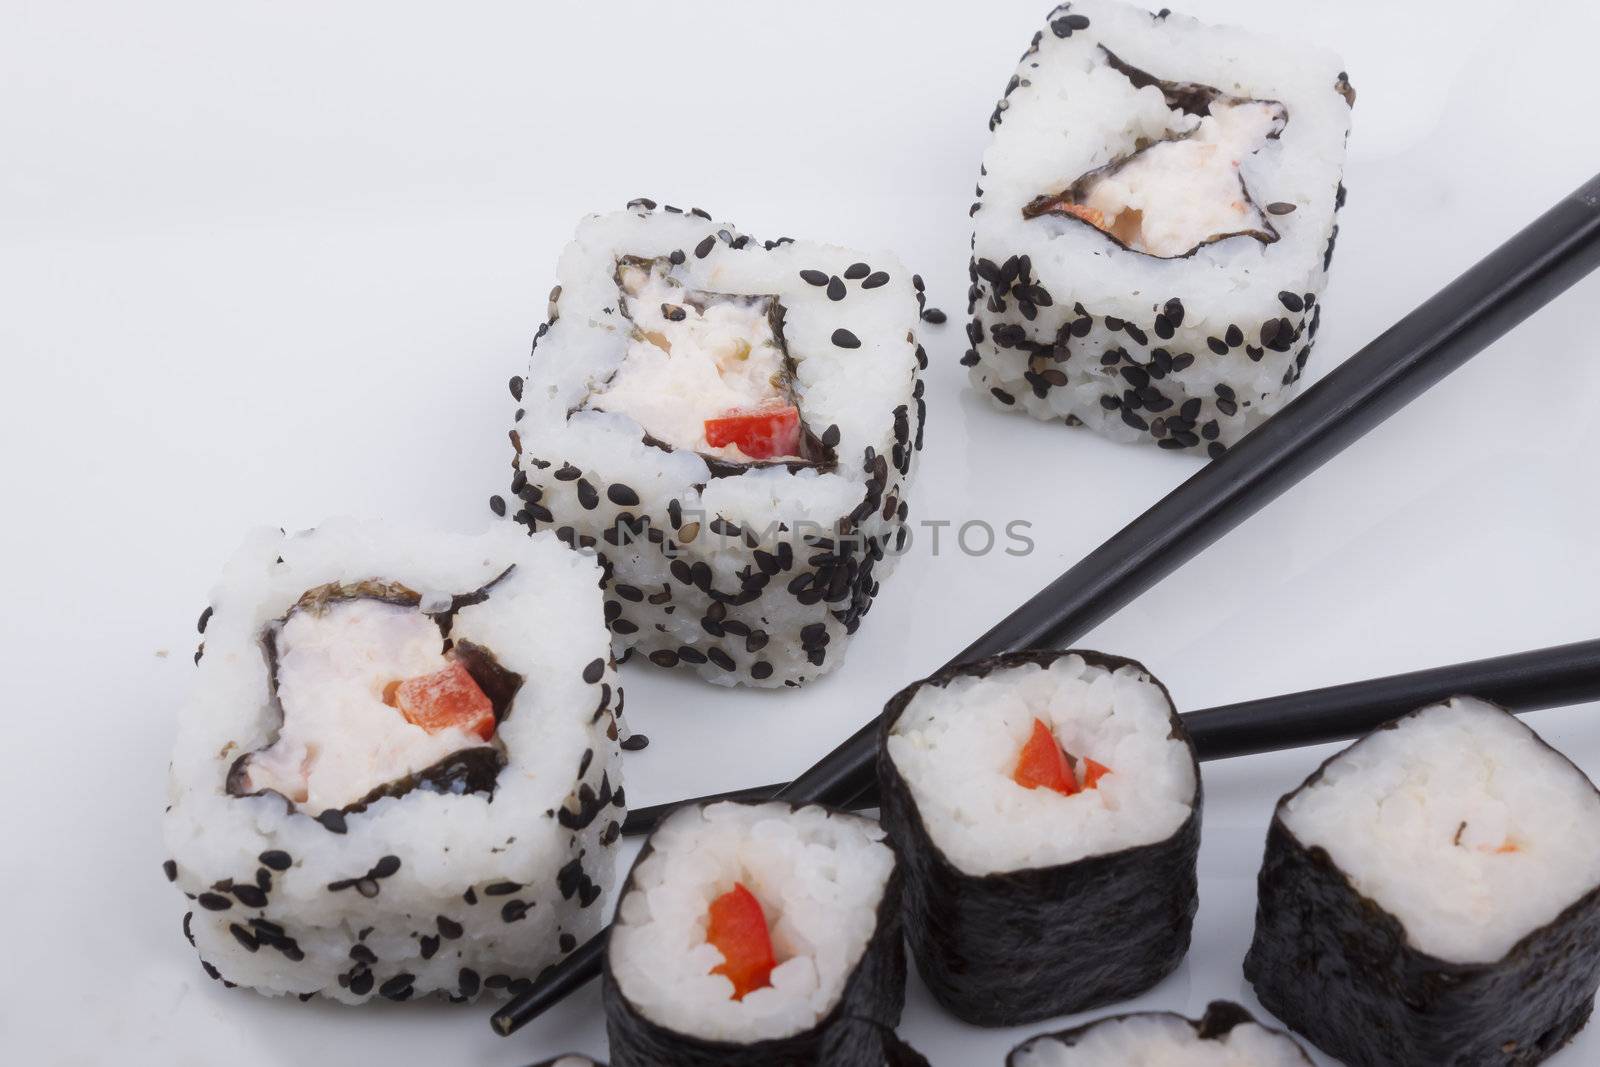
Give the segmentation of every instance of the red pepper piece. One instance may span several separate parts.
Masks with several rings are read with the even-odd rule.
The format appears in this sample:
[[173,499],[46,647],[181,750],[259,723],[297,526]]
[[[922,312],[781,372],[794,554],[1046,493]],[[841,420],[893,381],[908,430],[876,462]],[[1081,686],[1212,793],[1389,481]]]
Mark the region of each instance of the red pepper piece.
[[793,404],[755,409],[735,409],[718,418],[706,420],[704,424],[707,443],[714,448],[735,446],[752,459],[759,460],[799,454],[799,411]]
[[458,659],[438,672],[390,684],[385,693],[385,701],[398,708],[408,721],[433,734],[454,727],[476,734],[484,740],[489,740],[495,732],[496,724],[492,703]]
[[1111,773],[1110,769],[1092,759],[1084,757],[1082,761],[1083,777],[1082,785],[1084,789],[1095,789],[1099,780],[1107,774]]
[[777,965],[763,909],[758,899],[739,882],[733,889],[714,900],[710,905],[707,939],[723,956],[725,962],[712,971],[730,979],[734,986],[733,999],[741,1000],[752,991],[770,986],[770,973]]
[[1080,791],[1065,753],[1046,724],[1036,717],[1031,736],[1024,746],[1013,774],[1014,781],[1025,788],[1049,788],[1065,795],[1073,795]]

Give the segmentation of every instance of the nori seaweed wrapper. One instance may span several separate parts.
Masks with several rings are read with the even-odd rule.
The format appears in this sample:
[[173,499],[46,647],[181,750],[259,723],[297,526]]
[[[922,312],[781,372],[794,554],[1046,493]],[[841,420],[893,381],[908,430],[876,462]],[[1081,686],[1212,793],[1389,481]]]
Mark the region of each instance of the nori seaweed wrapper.
[[[646,1018],[624,996],[613,975],[609,950],[605,953],[602,991],[612,1067],[884,1067],[886,1062],[911,1067],[914,1055],[893,1036],[904,1005],[906,974],[902,921],[902,874],[897,863],[890,876],[878,906],[876,929],[835,1005],[814,1027],[790,1037],[745,1043],[709,1040],[673,1031]],[[653,853],[653,842],[647,838],[618,897],[618,907],[633,889],[638,866]],[[839,809],[826,808],[834,816],[861,818]],[[826,806],[793,804],[791,809]]]
[[[878,768],[882,819],[906,877],[906,933],[920,975],[937,1000],[960,1019],[981,1026],[1011,1026],[1089,1009],[1137,995],[1170,974],[1187,954],[1198,901],[1197,869],[1202,803],[1199,768],[1192,742],[1163,685],[1136,661],[1084,650],[1043,650],[1010,653],[948,668],[899,692],[886,706],[879,735]],[[1131,666],[1150,678],[1167,698],[1174,737],[1185,744],[1194,763],[1196,788],[1190,817],[1166,840],[1057,865],[974,876],[958,869],[933,842],[907,784],[887,754],[886,739],[917,692],[925,686],[943,686],[959,676],[984,677],[992,672],[1030,665],[1042,667],[1071,654],[1107,671]]]
[[[1587,1024],[1600,978],[1600,887],[1590,890],[1549,923],[1527,934],[1501,959],[1491,963],[1453,964],[1410,946],[1402,922],[1360,892],[1324,849],[1304,845],[1282,820],[1289,799],[1318,781],[1345,750],[1330,758],[1299,787],[1280,799],[1270,826],[1261,873],[1254,940],[1243,969],[1263,1006],[1322,1050],[1354,1067],[1389,1065],[1528,1065],[1541,1063],[1567,1044]],[[1394,729],[1408,715],[1378,729]]]
[[[1167,1012],[1133,1013],[1104,1017],[1070,1030],[1038,1035],[1017,1046],[1007,1055],[1006,1067],[1018,1067],[1022,1053],[1037,1041],[1048,1040],[1070,1047],[1074,1046],[1093,1030],[1105,1024],[1155,1016],[1177,1018],[1190,1025],[1201,1040],[1216,1040],[1226,1037],[1235,1027],[1246,1024],[1260,1025],[1248,1011],[1238,1004],[1226,1001],[1217,1001],[1210,1003],[1201,1019],[1192,1020]],[[1276,1035],[1284,1032],[1263,1027]],[[1305,1057],[1308,1067],[1311,1063],[1309,1057]]]

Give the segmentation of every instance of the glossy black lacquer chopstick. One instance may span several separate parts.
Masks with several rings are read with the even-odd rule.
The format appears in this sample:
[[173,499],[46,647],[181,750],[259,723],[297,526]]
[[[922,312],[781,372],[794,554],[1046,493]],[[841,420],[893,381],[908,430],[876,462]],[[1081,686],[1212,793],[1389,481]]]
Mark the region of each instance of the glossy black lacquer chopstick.
[[[1399,321],[1037,594],[951,660],[960,663],[1007,651],[1067,645],[1098,624],[1450,373],[1600,265],[1600,178],[1598,174]],[[872,785],[877,721],[872,721],[779,792],[780,799],[848,805]],[[603,932],[566,957],[532,987],[495,1013],[491,1022],[500,1034],[511,1034],[599,973],[607,934]]]
[[[1215,760],[1352,739],[1417,708],[1466,693],[1489,700],[1517,714],[1600,699],[1600,640],[1593,640],[1199,710],[1183,714],[1201,760]],[[623,830],[625,834],[647,833],[678,806],[730,799],[759,801],[774,797],[785,782],[629,811]],[[877,789],[871,788],[856,797],[851,806],[861,809],[878,807]]]

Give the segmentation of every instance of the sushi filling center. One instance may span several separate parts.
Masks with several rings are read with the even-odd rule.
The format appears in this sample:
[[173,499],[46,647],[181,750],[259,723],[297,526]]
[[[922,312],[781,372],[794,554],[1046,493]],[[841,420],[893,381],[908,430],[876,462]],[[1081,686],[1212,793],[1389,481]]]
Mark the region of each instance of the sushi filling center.
[[1249,236],[1265,244],[1277,241],[1279,235],[1249,193],[1240,171],[1243,161],[1281,133],[1289,118],[1281,102],[1230,97],[1209,86],[1162,81],[1126,64],[1107,51],[1108,63],[1138,87],[1161,91],[1172,114],[1166,136],[1075,179],[1064,192],[1038,196],[1023,209],[1024,219],[1052,215],[1078,220],[1101,231],[1124,248],[1157,258],[1182,258],[1205,245],[1232,237]]
[[229,791],[242,795],[271,790],[314,813],[347,807],[368,798],[373,791],[421,773],[462,750],[486,746],[494,739],[497,721],[495,703],[473,672],[498,671],[479,650],[450,647],[436,619],[414,606],[365,596],[298,606],[263,639],[271,643],[277,699],[283,712],[283,723],[273,743],[244,757],[230,776]]
[[623,310],[634,325],[622,364],[611,378],[592,393],[587,406],[634,418],[655,445],[685,450],[736,463],[772,461],[807,462],[805,433],[793,382],[793,366],[782,339],[783,309],[776,296],[719,294],[689,289],[673,276],[670,260],[619,259],[616,274]]
[[1073,654],[1046,665],[1027,664],[921,687],[900,714],[887,738],[887,754],[903,780],[931,841],[960,871],[975,876],[1057,865],[1167,839],[1192,815],[1198,784],[1187,744],[1172,735],[1171,706],[1160,686],[1133,668],[1104,669]]
[[739,1001],[754,990],[771,986],[771,973],[778,963],[774,950],[765,912],[759,900],[741,883],[736,883],[732,889],[713,900],[708,911],[706,941],[722,955],[724,962],[711,971],[729,979],[733,986],[732,998]]

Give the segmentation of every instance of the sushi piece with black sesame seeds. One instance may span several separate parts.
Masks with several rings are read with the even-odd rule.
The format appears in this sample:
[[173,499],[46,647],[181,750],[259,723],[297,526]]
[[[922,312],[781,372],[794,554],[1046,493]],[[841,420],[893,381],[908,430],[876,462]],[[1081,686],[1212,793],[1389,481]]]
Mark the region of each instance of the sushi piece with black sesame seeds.
[[[569,545],[598,551],[605,569],[606,615],[619,657],[636,649],[656,667],[689,669],[714,682],[772,687],[799,685],[836,667],[903,542],[908,486],[923,436],[919,375],[926,358],[914,336],[919,306],[912,276],[889,256],[796,241],[752,242],[734,228],[705,217],[653,211],[636,201],[627,212],[588,217],[561,258],[552,321],[541,331],[521,393],[526,413],[514,432],[514,482],[506,513],[531,530],[551,529]],[[695,254],[680,261],[670,253],[687,247]]]
[[[1284,405],[1302,374],[1318,327],[1354,93],[1336,57],[1315,47],[1287,46],[1231,27],[1210,26],[1179,16],[1158,17],[1115,0],[1078,0],[1058,7],[1026,55],[994,117],[974,226],[968,365],[972,385],[1006,410],[1087,427],[1118,440],[1152,442],[1166,449],[1217,454]],[[1205,409],[1195,420],[1217,422],[1217,434],[1208,441],[1153,415],[1199,397]],[[1149,371],[1149,394],[1125,396],[1115,409],[1103,403],[1120,369]],[[1226,384],[1244,401],[1229,411],[1214,402],[1216,384]]]
[[621,785],[621,697],[602,614],[599,565],[544,533],[531,537],[504,520],[479,535],[446,535],[369,522],[336,519],[306,533],[260,532],[235,555],[213,593],[207,628],[210,645],[180,719],[164,827],[169,857],[163,871],[195,904],[183,931],[218,979],[271,995],[324,995],[343,1002],[473,999],[482,973],[524,982],[561,958],[563,942],[599,930],[624,803]]

